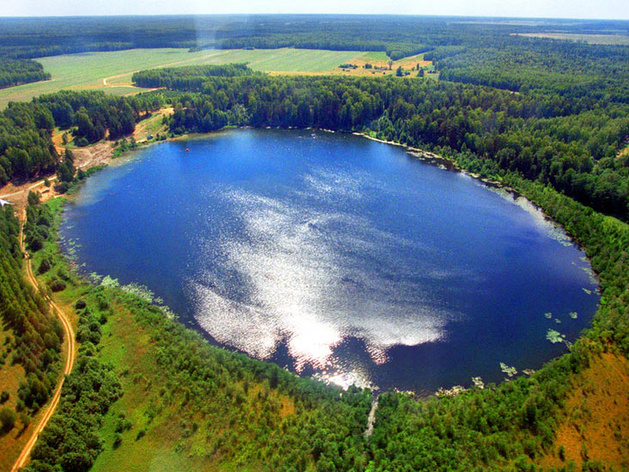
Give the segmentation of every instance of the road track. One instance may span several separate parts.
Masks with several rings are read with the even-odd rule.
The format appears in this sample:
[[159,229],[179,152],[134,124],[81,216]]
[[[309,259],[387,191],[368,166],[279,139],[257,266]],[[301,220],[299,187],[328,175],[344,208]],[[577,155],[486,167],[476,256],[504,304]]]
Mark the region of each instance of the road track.
[[[27,279],[48,303],[52,314],[55,313],[61,322],[64,330],[67,351],[63,374],[59,381],[52,398],[46,407],[44,413],[36,426],[31,432],[31,436],[11,469],[11,472],[16,472],[27,464],[30,455],[39,435],[45,427],[54,413],[59,403],[63,384],[65,380],[65,376],[69,375],[73,368],[75,361],[76,352],[75,345],[76,347],[74,332],[71,324],[64,312],[47,294],[40,290],[36,279],[33,275],[30,258],[27,254],[25,267]],[[23,253],[26,254],[24,241],[23,228],[26,218],[26,209],[21,212],[20,239],[20,245]]]

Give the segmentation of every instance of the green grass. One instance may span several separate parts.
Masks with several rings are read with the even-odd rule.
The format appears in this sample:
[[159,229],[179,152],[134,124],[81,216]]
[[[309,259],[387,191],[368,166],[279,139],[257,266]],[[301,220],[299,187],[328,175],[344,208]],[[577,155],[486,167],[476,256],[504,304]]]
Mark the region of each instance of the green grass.
[[389,61],[389,57],[387,55],[384,51],[375,51],[373,52],[368,52],[362,55],[361,59],[362,59],[368,62],[370,61],[374,61],[374,62],[378,61],[387,62]]
[[165,49],[138,49],[121,51],[86,53],[49,57],[37,59],[52,76],[52,80],[32,83],[0,90],[0,109],[4,109],[10,101],[27,101],[33,97],[65,89],[74,90],[102,90],[117,95],[124,95],[144,90],[131,86],[131,76],[135,71],[162,67],[213,64],[223,64],[237,62],[248,62],[253,69],[268,72],[304,72],[319,73],[328,71],[364,53],[355,51],[335,51],[296,49],[288,48],[269,50],[209,50],[190,52],[186,49],[163,48]]

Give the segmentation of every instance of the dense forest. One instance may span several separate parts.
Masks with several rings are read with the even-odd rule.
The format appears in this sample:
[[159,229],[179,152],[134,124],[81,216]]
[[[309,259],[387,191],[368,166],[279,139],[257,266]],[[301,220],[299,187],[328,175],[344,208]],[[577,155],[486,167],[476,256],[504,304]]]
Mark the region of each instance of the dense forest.
[[16,58],[31,58],[90,51],[107,51],[140,48],[182,47],[191,49],[206,48],[272,48],[289,47],[338,50],[385,51],[393,60],[442,47],[462,46],[477,49],[491,48],[504,49],[505,45],[527,45],[541,42],[509,34],[516,33],[544,32],[551,28],[556,32],[612,34],[627,34],[629,27],[622,21],[586,21],[576,22],[565,20],[512,22],[488,22],[482,18],[476,19],[449,17],[346,15],[206,15],[200,16],[88,17],[64,18],[0,18],[0,55]]
[[78,92],[63,92],[40,97],[29,103],[12,102],[0,115],[0,186],[12,179],[21,180],[30,179],[55,172],[61,161],[51,139],[52,130],[56,127],[69,130],[78,146],[83,146],[106,138],[116,140],[133,133],[137,120],[159,107],[159,97],[133,98],[114,97],[100,93]]
[[[0,351],[0,374],[5,367],[18,364],[23,367],[25,375],[19,386],[16,411],[23,425],[28,425],[31,415],[37,412],[48,400],[56,384],[60,369],[60,353],[63,340],[63,330],[56,317],[49,313],[47,304],[44,300],[23,277],[21,271],[23,254],[20,249],[18,241],[19,226],[11,208],[7,206],[0,211],[0,314],[3,326],[10,333]],[[30,220],[39,222],[39,237],[50,238],[51,214],[44,208],[29,206],[28,211]],[[30,224],[25,230],[27,245],[32,248],[34,238],[34,224]]]
[[194,91],[199,93],[167,93],[176,110],[170,119],[170,128],[176,134],[187,132],[208,132],[229,125],[316,127],[320,128],[371,133],[380,138],[450,154],[456,152],[485,160],[484,164],[501,176],[514,172],[529,179],[545,183],[598,210],[625,219],[629,218],[629,160],[618,155],[629,133],[629,106],[623,103],[600,103],[586,96],[581,102],[553,94],[517,94],[485,87],[415,79],[385,79],[330,77],[270,77],[252,74],[228,78],[209,77],[204,81],[197,68],[185,70],[165,69],[135,73],[132,79],[140,86],[158,86],[180,91]]
[[25,59],[17,60],[4,57],[0,57],[0,88],[4,88],[17,85],[43,80],[49,80],[51,77],[49,73],[45,72],[42,65],[36,61]]

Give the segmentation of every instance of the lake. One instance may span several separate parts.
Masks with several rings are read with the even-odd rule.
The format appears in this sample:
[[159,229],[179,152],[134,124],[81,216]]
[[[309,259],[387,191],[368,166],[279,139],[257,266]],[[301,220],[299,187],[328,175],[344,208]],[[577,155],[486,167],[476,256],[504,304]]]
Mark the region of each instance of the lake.
[[[136,283],[146,286],[178,315],[181,322],[204,333],[210,342],[279,364],[303,375],[313,375],[338,384],[412,390],[422,394],[459,384],[469,386],[473,377],[496,383],[508,376],[501,369],[501,363],[521,371],[536,368],[563,351],[590,322],[598,303],[597,286],[583,253],[526,200],[487,186],[463,173],[445,170],[409,155],[403,148],[375,142],[358,136],[301,130],[234,130],[189,140],[166,142],[140,150],[130,158],[91,177],[68,206],[61,232],[66,251],[72,254],[84,273],[108,274],[123,284]],[[550,342],[554,331],[565,337],[565,342]]]

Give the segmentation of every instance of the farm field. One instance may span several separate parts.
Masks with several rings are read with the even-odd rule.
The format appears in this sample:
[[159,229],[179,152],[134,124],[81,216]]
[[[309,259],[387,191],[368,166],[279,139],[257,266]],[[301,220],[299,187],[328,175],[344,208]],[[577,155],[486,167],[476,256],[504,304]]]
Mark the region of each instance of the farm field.
[[117,95],[126,95],[145,90],[132,87],[131,76],[137,70],[176,66],[236,63],[248,62],[251,68],[265,72],[288,73],[323,73],[334,69],[341,64],[370,53],[355,51],[332,51],[285,48],[269,50],[207,50],[190,52],[186,49],[163,48],[161,49],[138,49],[119,51],[86,53],[49,57],[37,59],[52,76],[52,80],[32,83],[0,90],[0,109],[4,109],[9,101],[26,101],[37,95],[56,92],[63,89],[76,90],[102,90]]
[[519,33],[515,35],[537,38],[541,38],[573,41],[578,42],[585,42],[589,44],[612,45],[629,45],[629,36],[625,35],[611,34],[612,35],[602,34],[581,34],[559,33]]

